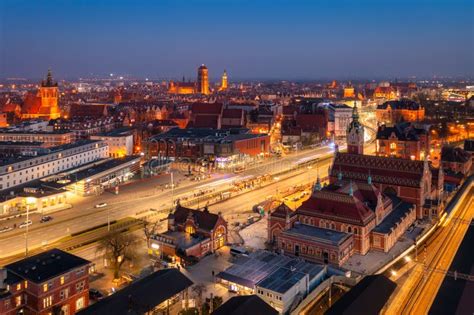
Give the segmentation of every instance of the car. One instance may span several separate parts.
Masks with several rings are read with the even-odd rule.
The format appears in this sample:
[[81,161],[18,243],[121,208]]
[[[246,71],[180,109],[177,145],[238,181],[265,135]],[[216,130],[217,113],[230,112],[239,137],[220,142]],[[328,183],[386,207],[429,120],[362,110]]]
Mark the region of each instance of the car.
[[32,225],[32,221],[31,220],[27,220],[29,221],[26,221],[19,225],[19,228],[22,228]]
[[50,216],[44,216],[40,219],[40,223],[43,223],[51,221],[53,218]]
[[93,289],[89,289],[89,298],[96,301],[100,300],[104,298],[104,294],[98,290],[91,288]]
[[8,232],[9,231],[13,230],[13,228],[9,226],[6,226],[0,229],[0,233]]
[[102,208],[107,206],[107,203],[103,202],[101,203],[97,204],[96,203],[95,208]]

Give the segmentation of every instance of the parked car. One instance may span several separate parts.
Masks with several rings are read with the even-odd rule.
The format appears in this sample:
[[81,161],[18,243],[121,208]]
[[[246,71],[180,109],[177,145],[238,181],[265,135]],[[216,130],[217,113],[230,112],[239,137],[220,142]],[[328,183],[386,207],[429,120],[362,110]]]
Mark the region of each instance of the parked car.
[[107,206],[107,203],[103,202],[101,203],[97,204],[96,203],[95,208],[102,208]]
[[9,231],[13,230],[13,228],[9,226],[6,226],[0,229],[0,233],[8,232]]
[[40,223],[43,223],[51,221],[53,218],[50,216],[44,216],[40,219]]
[[89,289],[89,298],[96,301],[100,300],[104,298],[104,294],[98,290],[96,289],[91,289],[93,288]]
[[19,228],[22,228],[32,225],[32,221],[31,220],[27,220],[29,221],[26,221],[19,225]]

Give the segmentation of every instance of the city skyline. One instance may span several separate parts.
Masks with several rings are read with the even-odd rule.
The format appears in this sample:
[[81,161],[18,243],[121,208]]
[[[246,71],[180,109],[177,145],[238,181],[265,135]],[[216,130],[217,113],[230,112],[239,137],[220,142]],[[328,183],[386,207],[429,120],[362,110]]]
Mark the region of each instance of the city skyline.
[[470,54],[473,48],[473,28],[470,19],[474,6],[468,1],[403,1],[396,4],[365,1],[356,4],[346,1],[313,3],[306,1],[253,2],[249,1],[203,1],[184,4],[168,2],[133,4],[129,0],[111,3],[103,0],[93,7],[84,2],[64,3],[53,1],[40,4],[26,1],[2,1],[0,32],[3,44],[0,49],[0,78],[11,77],[37,78],[50,66],[59,79],[100,76],[115,72],[137,78],[194,78],[197,66],[204,63],[209,67],[209,76],[212,81],[218,80],[224,69],[228,71],[230,80],[259,79],[275,80],[350,79],[426,77],[440,76],[469,77],[474,73],[474,61]]

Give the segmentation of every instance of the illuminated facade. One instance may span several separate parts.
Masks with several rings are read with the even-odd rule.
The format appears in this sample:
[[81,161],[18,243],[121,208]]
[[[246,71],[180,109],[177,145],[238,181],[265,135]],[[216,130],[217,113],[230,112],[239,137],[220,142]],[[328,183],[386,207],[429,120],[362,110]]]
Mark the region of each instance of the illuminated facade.
[[208,69],[203,63],[198,69],[197,85],[197,89],[198,93],[200,93],[206,95],[210,94],[209,87]]
[[178,82],[170,81],[168,89],[168,93],[173,94],[179,94],[184,95],[189,94],[193,94],[197,93],[196,84],[195,82],[186,82],[185,83],[184,78],[182,82]]
[[355,96],[355,90],[353,86],[348,86],[344,88],[344,92],[343,97],[346,98],[354,98]]
[[423,120],[425,116],[425,109],[419,104],[413,101],[406,99],[403,99],[395,101],[389,101],[377,106],[376,113],[377,122],[381,123],[394,124],[400,122],[418,122]]
[[47,78],[41,82],[41,86],[40,86],[36,95],[30,95],[25,99],[25,103],[23,108],[22,119],[30,119],[35,118],[48,119],[55,119],[60,118],[60,112],[58,102],[59,95],[57,82],[54,82],[52,76],[51,71],[48,71]]
[[221,82],[221,86],[219,90],[222,91],[223,91],[227,90],[228,86],[228,78],[226,70],[224,70],[224,72],[222,76]]

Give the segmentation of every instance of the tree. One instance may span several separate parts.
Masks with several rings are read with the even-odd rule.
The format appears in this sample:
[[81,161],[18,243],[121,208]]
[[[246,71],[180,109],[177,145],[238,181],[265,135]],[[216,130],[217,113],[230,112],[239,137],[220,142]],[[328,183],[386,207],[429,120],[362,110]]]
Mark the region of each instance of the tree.
[[114,279],[118,279],[120,270],[123,265],[126,261],[133,261],[136,257],[137,242],[138,240],[137,236],[133,234],[127,234],[119,232],[112,232],[107,235],[99,242],[98,251],[105,251],[104,256],[110,261],[114,271]]
[[159,225],[159,221],[157,219],[157,221],[153,223],[149,221],[144,220],[143,223],[143,230],[147,243],[147,248],[150,248],[150,241],[151,237],[157,233],[157,230]]
[[[222,305],[223,301],[223,298],[219,296],[215,296],[213,297],[212,298],[212,312],[214,312],[218,307]],[[206,298],[206,300],[203,306],[202,305],[202,310],[201,314],[203,315],[207,315],[211,313],[211,308],[210,306],[211,300],[210,298]]]
[[204,284],[195,284],[197,285],[193,286],[192,290],[197,301],[197,307],[200,311],[202,309],[203,301],[203,296],[207,290],[207,289]]

